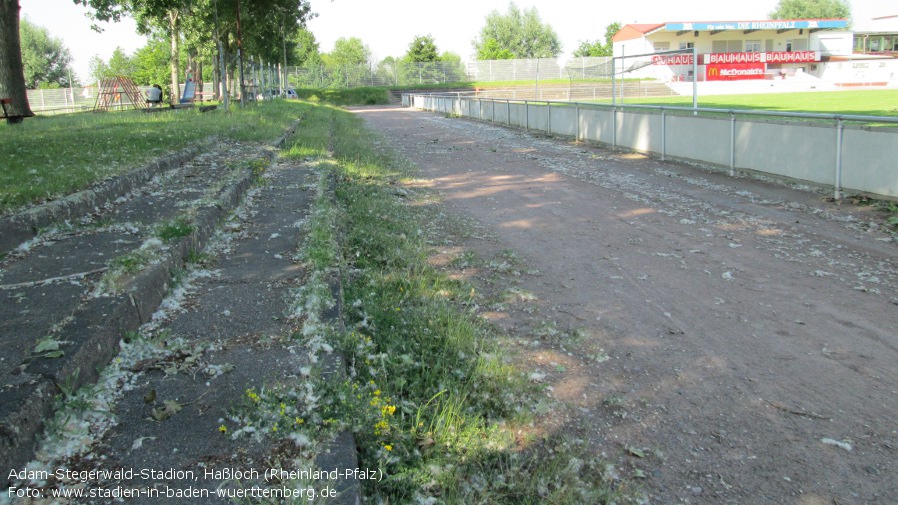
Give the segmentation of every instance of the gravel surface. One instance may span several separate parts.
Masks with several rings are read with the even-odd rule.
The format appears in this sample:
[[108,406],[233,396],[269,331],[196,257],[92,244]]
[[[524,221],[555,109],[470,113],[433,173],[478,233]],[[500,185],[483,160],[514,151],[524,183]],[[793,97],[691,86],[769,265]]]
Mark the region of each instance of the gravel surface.
[[545,382],[551,401],[545,425],[583,438],[643,488],[650,503],[893,503],[898,483],[898,330],[898,250],[880,211],[846,202],[838,205],[806,187],[780,185],[560,139],[550,139],[494,125],[399,108],[356,108],[391,147],[420,167],[422,184],[437,189],[450,210],[483,226],[464,246],[484,254],[509,249],[537,274],[512,279],[524,309],[500,305],[484,314],[505,328],[520,344],[520,358],[535,381]]

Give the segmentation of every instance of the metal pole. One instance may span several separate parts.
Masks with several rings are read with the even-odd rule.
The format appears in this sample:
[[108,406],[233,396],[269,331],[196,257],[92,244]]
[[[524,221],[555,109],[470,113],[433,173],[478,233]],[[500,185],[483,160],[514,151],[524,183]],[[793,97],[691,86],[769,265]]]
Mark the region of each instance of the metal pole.
[[510,126],[510,101],[506,99],[506,120],[507,126]]
[[663,108],[661,111],[661,161],[666,161],[666,112]]
[[611,67],[612,73],[612,100],[611,104],[613,108],[616,103],[616,57],[612,57],[612,63]]
[[614,106],[611,111],[613,115],[612,128],[613,141],[612,143],[613,147],[617,147],[617,110]]
[[576,140],[580,141],[580,107],[578,103],[576,106]]
[[546,105],[547,113],[547,130],[546,130],[548,135],[551,135],[551,102],[547,102],[547,107]]
[[837,136],[836,147],[836,169],[834,189],[834,198],[839,201],[842,197],[842,168],[843,132],[844,126],[841,118],[838,118],[836,125]]
[[536,90],[535,97],[537,100],[540,99],[539,80],[539,64],[540,60],[541,59],[537,58],[536,79]]
[[730,167],[730,176],[735,176],[735,162],[736,140],[736,131],[735,124],[736,118],[734,112],[731,112],[730,115],[731,139]]
[[697,83],[698,83],[697,62],[697,51],[695,46],[693,45],[692,51],[693,61],[693,103],[694,115],[698,115],[697,92],[698,88]]
[[626,83],[626,78],[624,77],[625,67],[625,48],[623,45],[621,48],[621,69],[622,81],[620,87],[620,92],[621,94],[620,99],[620,103],[623,104],[624,100],[624,91]]
[[529,104],[526,100],[524,101],[525,107],[525,130],[529,131]]

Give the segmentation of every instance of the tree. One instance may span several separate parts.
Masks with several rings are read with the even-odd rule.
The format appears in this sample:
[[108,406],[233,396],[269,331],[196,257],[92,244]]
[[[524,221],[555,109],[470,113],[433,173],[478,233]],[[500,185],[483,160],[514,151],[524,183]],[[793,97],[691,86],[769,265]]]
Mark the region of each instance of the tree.
[[514,59],[515,55],[512,51],[501,47],[498,41],[492,38],[484,40],[477,49],[477,60],[493,60]]
[[103,79],[114,76],[111,72],[107,63],[97,55],[93,55],[88,62],[89,71],[88,80],[95,83]]
[[851,15],[851,9],[847,0],[780,0],[775,9],[769,15],[771,19],[850,19]]
[[439,61],[438,51],[433,37],[429,34],[425,36],[416,36],[410,45],[405,57],[408,61],[417,62],[428,62]]
[[134,71],[134,64],[132,60],[121,47],[116,47],[116,48],[111,56],[108,64],[110,72],[114,75],[126,76],[131,77]]
[[613,36],[621,29],[622,25],[618,21],[607,25],[605,32],[605,40],[604,45],[600,40],[592,41],[579,41],[580,45],[577,50],[572,55],[576,57],[604,57],[613,55]]
[[604,44],[600,40],[592,41],[587,40],[585,41],[579,41],[579,46],[573,53],[573,57],[596,57],[607,56],[609,55]]
[[11,102],[8,108],[8,114],[15,116],[31,117],[35,115],[30,109],[27,98],[21,48],[19,23],[20,9],[19,0],[0,0],[0,98],[10,98]]
[[538,58],[557,57],[561,52],[561,45],[557,35],[551,27],[541,21],[536,8],[521,11],[512,1],[508,8],[508,12],[504,15],[495,10],[487,15],[485,25],[481,30],[479,38],[474,40],[473,44],[479,59],[491,59],[480,56],[505,56],[509,53],[515,58]]
[[47,29],[30,23],[26,18],[20,21],[20,35],[23,67],[26,87],[35,89],[43,85],[68,86],[71,72],[70,64],[72,59],[69,51],[60,39],[52,37]]
[[327,55],[326,62],[336,66],[356,65],[367,64],[370,58],[371,53],[367,46],[365,46],[361,40],[355,37],[348,38],[341,38],[335,41],[334,48],[332,52]]
[[133,67],[132,77],[135,83],[139,85],[152,85],[165,83],[169,78],[170,62],[171,58],[170,49],[170,44],[162,37],[157,36],[150,39],[146,45],[136,51],[131,59]]

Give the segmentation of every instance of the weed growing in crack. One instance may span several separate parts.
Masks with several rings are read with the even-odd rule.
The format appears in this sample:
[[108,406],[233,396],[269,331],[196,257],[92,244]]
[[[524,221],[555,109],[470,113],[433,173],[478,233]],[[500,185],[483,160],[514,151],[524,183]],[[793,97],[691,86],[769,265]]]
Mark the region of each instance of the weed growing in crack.
[[[554,435],[536,439],[523,435],[539,417],[539,387],[528,384],[523,374],[511,367],[498,343],[502,336],[471,309],[474,292],[464,283],[451,279],[427,264],[428,239],[440,244],[440,239],[418,231],[432,228],[421,217],[432,214],[414,206],[416,190],[404,184],[410,167],[371,147],[371,136],[354,117],[341,111],[323,108],[312,111],[294,145],[285,150],[298,156],[317,156],[321,166],[334,173],[333,197],[328,189],[330,178],[321,177],[317,207],[308,223],[308,237],[301,258],[310,272],[311,287],[300,293],[294,317],[303,322],[302,338],[324,338],[347,359],[348,379],[336,384],[317,379],[314,389],[322,425],[330,419],[356,431],[361,467],[382,469],[384,480],[365,483],[364,493],[374,501],[435,503],[606,503],[622,499],[624,486],[613,488],[604,462],[586,455],[581,442]],[[316,301],[324,297],[326,274],[337,267],[344,271],[343,299],[347,332],[326,328],[314,317]],[[517,259],[507,255],[498,262],[512,265]],[[327,147],[332,147],[333,159],[325,164]]]
[[156,228],[156,236],[166,244],[169,244],[192,233],[194,229],[190,218],[186,216],[180,216],[162,223]]

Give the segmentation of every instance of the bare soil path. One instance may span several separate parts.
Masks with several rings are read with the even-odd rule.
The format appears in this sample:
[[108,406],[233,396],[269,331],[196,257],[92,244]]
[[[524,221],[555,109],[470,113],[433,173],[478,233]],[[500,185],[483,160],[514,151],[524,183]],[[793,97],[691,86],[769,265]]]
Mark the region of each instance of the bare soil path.
[[[652,503],[783,503],[798,504],[897,503],[898,493],[898,243],[882,232],[881,217],[871,208],[829,203],[813,192],[723,174],[559,139],[538,138],[519,130],[399,108],[361,108],[355,110],[398,151],[421,168],[421,177],[442,194],[450,209],[478,220],[492,238],[465,244],[486,251],[510,249],[541,275],[521,276],[515,287],[536,297],[537,310],[496,310],[487,315],[524,342],[525,360],[558,403],[556,428],[589,439],[592,449],[605,454],[623,473],[642,483]],[[534,330],[538,317],[549,317],[561,328],[578,329],[555,339],[541,338],[552,332]]]

